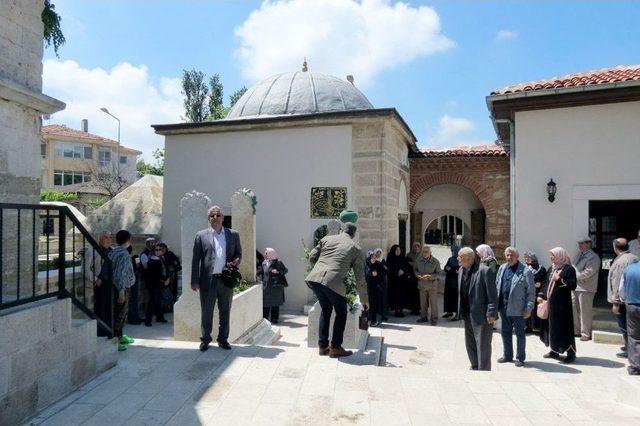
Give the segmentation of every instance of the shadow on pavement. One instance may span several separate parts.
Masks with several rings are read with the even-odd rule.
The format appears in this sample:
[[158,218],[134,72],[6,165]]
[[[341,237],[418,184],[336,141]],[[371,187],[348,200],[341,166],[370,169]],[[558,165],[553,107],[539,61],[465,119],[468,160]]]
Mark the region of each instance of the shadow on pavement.
[[548,362],[532,361],[527,361],[525,364],[525,368],[535,368],[542,371],[550,373],[559,373],[580,374],[583,372],[579,370],[562,364]]

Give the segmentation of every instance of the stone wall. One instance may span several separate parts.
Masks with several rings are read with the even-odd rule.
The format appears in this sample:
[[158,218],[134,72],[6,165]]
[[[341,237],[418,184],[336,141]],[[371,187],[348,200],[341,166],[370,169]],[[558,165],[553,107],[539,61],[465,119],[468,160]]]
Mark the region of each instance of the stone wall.
[[[485,227],[485,242],[493,248],[497,256],[503,257],[503,251],[510,243],[510,207],[509,178],[509,157],[503,156],[493,157],[450,156],[446,157],[437,157],[415,158],[410,159],[411,175],[410,196],[409,203],[413,218],[413,222],[421,223],[421,219],[417,220],[420,212],[412,212],[416,202],[425,191],[434,186],[444,184],[457,184],[469,189],[480,199],[486,214]],[[412,235],[417,238],[421,235],[414,228]]]

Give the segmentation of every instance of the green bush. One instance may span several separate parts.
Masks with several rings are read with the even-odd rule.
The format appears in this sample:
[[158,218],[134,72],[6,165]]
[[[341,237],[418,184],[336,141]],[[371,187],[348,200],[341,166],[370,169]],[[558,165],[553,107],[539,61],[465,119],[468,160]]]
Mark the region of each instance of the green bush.
[[41,191],[41,201],[52,202],[64,202],[77,201],[79,196],[75,193],[71,192],[42,191]]

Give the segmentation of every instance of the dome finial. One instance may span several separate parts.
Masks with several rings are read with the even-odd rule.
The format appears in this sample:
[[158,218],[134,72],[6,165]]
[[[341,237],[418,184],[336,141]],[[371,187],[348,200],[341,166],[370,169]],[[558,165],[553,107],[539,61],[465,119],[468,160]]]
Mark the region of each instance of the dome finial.
[[306,72],[308,71],[308,67],[306,58],[305,56],[304,61],[302,65],[302,72]]

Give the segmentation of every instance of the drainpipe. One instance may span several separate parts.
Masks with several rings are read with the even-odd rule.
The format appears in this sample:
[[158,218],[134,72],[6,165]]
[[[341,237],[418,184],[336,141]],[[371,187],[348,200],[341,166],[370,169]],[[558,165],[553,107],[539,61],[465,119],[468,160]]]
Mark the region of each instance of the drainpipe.
[[516,179],[516,170],[515,163],[516,157],[515,134],[515,123],[510,119],[494,119],[496,124],[509,124],[509,153],[510,175],[510,245],[515,247],[516,235],[515,211],[516,199],[516,193],[515,189]]

